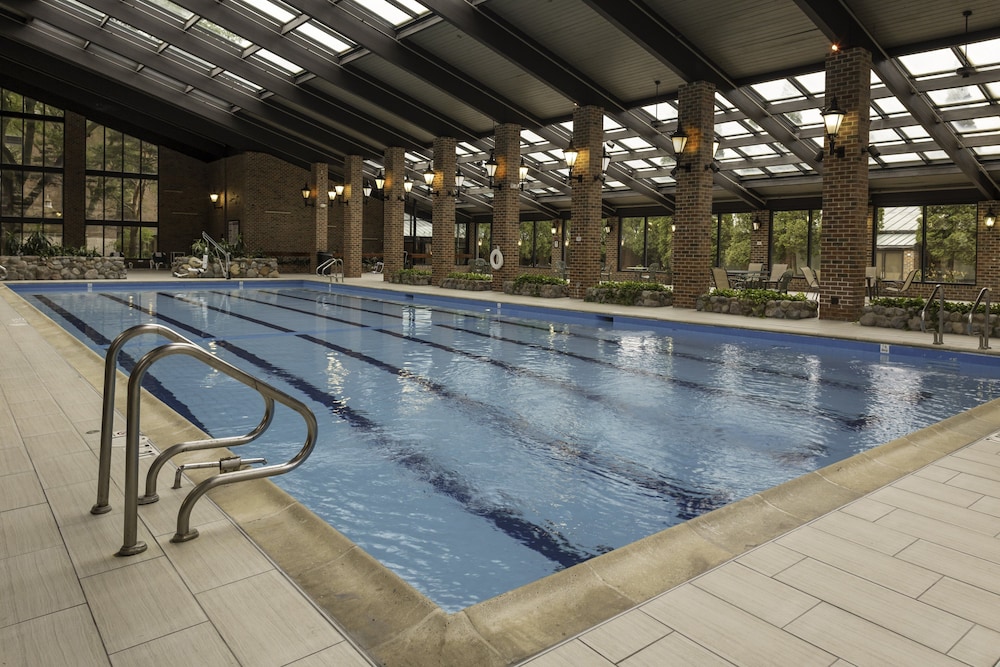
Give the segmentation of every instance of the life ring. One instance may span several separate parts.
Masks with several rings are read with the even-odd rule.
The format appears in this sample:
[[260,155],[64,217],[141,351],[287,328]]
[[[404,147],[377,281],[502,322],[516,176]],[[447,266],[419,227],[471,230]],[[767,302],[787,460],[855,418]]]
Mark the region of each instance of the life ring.
[[499,247],[495,247],[492,251],[490,255],[490,264],[493,270],[497,270],[502,269],[504,262],[503,254]]

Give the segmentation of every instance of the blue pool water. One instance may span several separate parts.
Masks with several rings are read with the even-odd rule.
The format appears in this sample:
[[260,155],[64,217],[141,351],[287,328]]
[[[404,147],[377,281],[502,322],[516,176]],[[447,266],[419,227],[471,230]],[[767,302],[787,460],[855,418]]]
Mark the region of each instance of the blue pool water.
[[[98,286],[97,290],[12,286],[102,356],[112,338],[136,323],[157,322],[171,327],[236,365],[307,402],[320,422],[319,442],[311,458],[299,470],[272,480],[448,611],[460,609],[935,422],[1000,395],[998,360],[978,355],[898,348],[881,355],[878,345],[558,312],[429,297],[423,302],[388,292],[292,283],[204,283],[180,291],[155,285]],[[155,364],[143,385],[213,436],[242,435],[259,421],[262,403],[254,392],[188,358],[171,356]],[[279,408],[274,426],[262,440],[240,448],[239,454],[283,461],[299,449],[305,436],[299,416]],[[125,345],[122,364],[126,369],[163,339],[144,335]]]

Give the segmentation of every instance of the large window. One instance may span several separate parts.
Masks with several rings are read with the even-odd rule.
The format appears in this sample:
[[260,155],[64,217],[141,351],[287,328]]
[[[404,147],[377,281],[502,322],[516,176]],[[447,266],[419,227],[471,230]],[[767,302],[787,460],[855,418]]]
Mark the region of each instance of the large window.
[[86,152],[86,195],[87,247],[105,255],[117,254],[136,259],[147,258],[155,251],[158,228],[158,150],[156,146],[96,123],[88,122]]
[[820,243],[822,223],[822,213],[818,210],[795,210],[791,211],[776,211],[772,213],[770,260],[771,264],[783,263],[797,273],[801,273],[801,267],[808,266],[817,270],[820,265]]
[[671,266],[672,246],[673,235],[672,230],[672,216],[649,216],[647,217],[625,217],[621,219],[621,227],[619,237],[619,269],[625,269],[636,266],[647,267],[655,266],[661,270],[669,271]]
[[519,266],[534,267],[547,267],[551,264],[552,252],[552,230],[555,224],[551,221],[528,221],[520,223],[518,242],[519,246]]
[[975,284],[976,280],[976,220],[977,212],[975,204],[893,207],[877,209],[875,231],[876,263],[879,275],[885,279],[901,280],[912,270],[917,269],[916,279],[924,282],[959,283]]
[[10,90],[0,89],[0,138],[0,217],[3,229],[3,253],[14,251],[33,234],[44,234],[52,244],[62,243],[64,135],[63,111]]
[[491,251],[491,231],[492,227],[490,223],[468,223],[462,222],[455,225],[455,258],[456,264],[467,264],[469,259],[488,259]]
[[751,232],[754,215],[749,213],[741,214],[716,214],[716,225],[713,231],[713,255],[716,266],[731,269],[745,269],[749,263],[751,251]]

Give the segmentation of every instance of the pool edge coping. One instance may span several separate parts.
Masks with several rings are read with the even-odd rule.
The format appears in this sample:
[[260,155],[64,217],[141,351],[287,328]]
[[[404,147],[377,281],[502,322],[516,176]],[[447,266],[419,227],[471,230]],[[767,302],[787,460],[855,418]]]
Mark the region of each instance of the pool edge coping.
[[[1000,398],[818,470],[452,614],[446,613],[267,479],[253,482],[259,493],[250,498],[231,487],[221,487],[208,494],[309,597],[374,658],[387,665],[510,665],[524,660],[683,583],[743,553],[819,517],[1000,429]],[[100,393],[103,389],[103,359],[12,290],[4,290],[5,298],[62,357]],[[160,449],[173,442],[204,437],[203,433],[161,402],[144,392],[144,433]],[[120,411],[124,406],[124,383],[116,394]],[[672,553],[668,562],[663,559],[665,549]]]

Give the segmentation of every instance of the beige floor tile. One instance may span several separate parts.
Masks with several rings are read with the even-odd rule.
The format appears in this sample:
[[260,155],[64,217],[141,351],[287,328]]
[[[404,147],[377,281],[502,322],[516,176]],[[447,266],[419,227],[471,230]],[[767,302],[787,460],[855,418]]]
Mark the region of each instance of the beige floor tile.
[[367,667],[373,664],[346,640],[336,645],[292,663],[287,667]]
[[949,652],[950,656],[975,667],[993,667],[1000,663],[1000,632],[977,625]]
[[991,497],[984,497],[969,507],[969,509],[980,512],[996,517],[1000,517],[1000,499]]
[[911,563],[901,562],[891,556],[809,526],[805,526],[778,539],[778,543],[828,565],[848,572],[915,599],[940,578],[939,574]]
[[946,483],[957,474],[955,471],[940,467],[932,464],[914,472],[913,476],[919,477],[942,483]]
[[[77,452],[89,450],[90,447],[78,432],[73,429],[70,424],[62,428],[44,434],[24,435],[23,440],[26,449],[33,460],[70,455]],[[64,419],[63,415],[49,415],[54,418]]]
[[887,487],[874,492],[871,497],[876,500],[903,509],[989,535],[995,535],[1000,532],[1000,518],[986,515],[938,500],[891,487]]
[[[58,414],[30,414],[21,418],[15,417],[15,421],[22,436],[26,441],[28,437],[64,432],[73,432],[72,423],[60,413]],[[29,446],[29,453],[32,448]]]
[[61,527],[67,549],[80,577],[87,577],[117,569],[128,567],[136,563],[162,557],[163,553],[159,545],[141,522],[137,524],[137,542],[144,542],[147,546],[146,551],[127,557],[115,556],[124,544],[123,520],[125,515],[120,511],[102,515],[88,515],[89,520],[68,525]]
[[61,419],[64,415],[62,409],[53,399],[47,395],[44,399],[33,402],[26,402],[14,403],[9,406],[11,413],[14,417],[16,423],[20,426],[40,416],[54,416],[58,415]]
[[198,593],[271,570],[273,566],[248,539],[229,521],[225,519],[198,527],[199,535],[195,540],[178,544],[169,543],[170,534],[160,540],[161,547],[192,591]]
[[[162,471],[161,478],[167,483],[159,485],[157,492],[159,498],[157,502],[139,506],[139,515],[151,533],[169,540],[177,531],[177,520],[180,507],[184,499],[194,487],[192,483],[185,480],[181,489],[171,489],[173,469]],[[204,496],[197,501],[191,513],[189,527],[196,528],[222,520],[226,517],[205,495]],[[143,473],[140,484],[140,495],[145,495],[145,470],[148,466],[142,465]]]
[[94,453],[88,449],[59,456],[36,459],[35,466],[41,485],[45,489],[90,481],[94,486],[96,494],[96,482],[98,475],[98,460]]
[[773,542],[769,542],[739,557],[738,562],[767,576],[772,576],[803,559],[803,555],[786,548]]
[[[80,523],[90,524],[96,517],[90,513],[91,508],[95,505],[97,497],[97,484],[95,480],[86,482],[53,487],[46,489],[45,494],[57,522],[61,527]],[[109,502],[111,509],[108,514],[100,515],[96,518],[109,519],[110,515],[119,514],[118,520],[120,525],[124,502],[123,496],[115,485],[111,484],[109,488]]]
[[90,667],[98,667],[110,664],[87,605],[83,604],[6,627],[0,627],[0,656],[5,667],[39,667],[76,665]]
[[46,503],[0,513],[0,559],[64,545],[62,539],[50,510]]
[[613,667],[614,663],[609,661],[585,644],[578,640],[573,640],[541,655],[527,663],[527,667]]
[[[859,667],[885,667],[891,665],[909,665],[925,667],[960,667],[961,663],[921,644],[903,637],[884,628],[832,606],[824,603],[790,624],[786,630],[826,650]],[[831,628],[836,628],[836,632],[830,632]]]
[[17,473],[0,477],[0,512],[38,504],[45,502],[45,496],[34,470],[29,472]]
[[586,644],[612,662],[616,663],[667,635],[672,631],[654,619],[642,612],[641,608],[632,610],[605,623],[585,633],[580,639]]
[[0,561],[0,621],[0,626],[10,625],[82,604],[85,600],[74,570],[65,550],[61,546],[10,557]]
[[1000,595],[976,587],[950,578],[944,578],[920,598],[922,601],[995,631],[1000,631]]
[[966,473],[995,481],[1000,481],[1000,470],[992,466],[983,465],[975,461],[951,455],[943,458],[936,462],[936,465],[960,472]]
[[1000,498],[1000,480],[993,480],[966,473],[958,473],[949,481],[949,485],[968,490],[973,491],[992,498]]
[[819,600],[737,563],[727,563],[699,577],[691,584],[777,627],[782,627],[817,604]]
[[996,563],[1000,563],[1000,541],[991,536],[961,528],[946,522],[905,511],[899,510],[879,520],[878,524],[938,544]]
[[829,666],[835,657],[691,585],[684,585],[646,603],[642,610],[701,646],[711,646],[713,652],[730,661],[748,667],[774,667],[774,656],[781,655],[790,666],[805,667],[810,665]]
[[[146,667],[162,663],[167,660],[174,665],[189,665],[199,667],[239,667],[239,663],[213,626],[206,622],[110,655],[112,667]],[[338,663],[327,663],[333,665]]]
[[338,643],[343,639],[342,635],[304,599],[281,574],[273,570],[198,594],[198,599],[216,627],[244,666],[286,664]]
[[817,597],[852,614],[941,652],[948,651],[973,625],[966,620],[945,612],[940,609],[895,592],[861,578],[811,559],[807,559],[781,573],[775,578]]
[[166,558],[160,557],[81,579],[81,583],[109,653],[115,653],[204,622],[207,618]]
[[809,524],[814,528],[888,555],[892,555],[898,552],[916,540],[913,536],[894,531],[866,520],[837,510]]
[[893,483],[894,488],[901,489],[927,497],[966,508],[982,498],[981,494],[917,476],[907,476]]
[[44,401],[53,402],[51,395],[45,387],[38,384],[34,385],[6,385],[0,386],[4,398],[9,406],[25,404],[30,404]]
[[619,663],[620,667],[686,667],[690,666],[705,667],[726,667],[733,664],[678,633],[673,633]]
[[1000,438],[995,434],[978,441],[969,446],[969,449],[984,453],[1000,455]]
[[16,446],[7,447],[0,450],[0,479],[7,475],[19,473],[30,472],[34,469],[31,461],[24,447],[17,443]]
[[950,457],[963,459],[988,466],[994,472],[1000,473],[1000,456],[990,452],[984,452],[978,449],[972,448],[963,448],[950,455]]
[[853,516],[873,522],[893,511],[896,508],[873,500],[866,496],[843,507],[839,510]]

